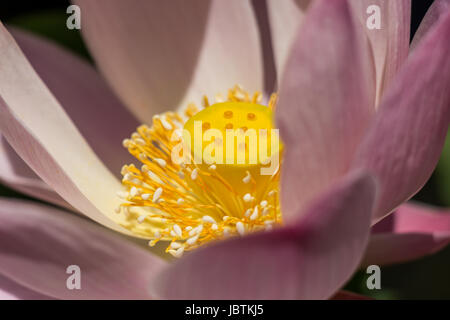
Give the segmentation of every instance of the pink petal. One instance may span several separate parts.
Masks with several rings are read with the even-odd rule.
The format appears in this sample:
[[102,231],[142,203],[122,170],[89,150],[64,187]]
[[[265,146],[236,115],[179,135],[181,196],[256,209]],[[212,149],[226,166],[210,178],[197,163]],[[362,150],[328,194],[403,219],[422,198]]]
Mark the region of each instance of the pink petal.
[[[122,147],[122,139],[129,136],[135,129],[138,124],[132,116],[118,101],[113,95],[110,90],[92,67],[80,59],[54,44],[50,42],[23,31],[14,29],[12,32],[16,40],[36,71],[58,100],[97,154],[113,173],[120,177],[120,169],[123,164],[131,162],[128,152]],[[20,158],[4,139],[1,138],[0,148],[3,150],[0,154],[0,180],[12,188],[29,195],[67,208],[72,207],[37,176]]]
[[273,43],[271,35],[271,29],[269,15],[268,8],[267,10],[268,4],[264,1],[251,1],[257,23],[260,36],[261,48],[263,63],[264,84],[263,101],[265,104],[269,99],[271,94],[276,90],[275,86],[276,86],[277,75],[274,54],[273,49]]
[[291,45],[292,45],[295,39],[302,21],[303,21],[306,10],[310,4],[312,0],[285,0],[281,1],[277,0],[267,0],[270,23],[270,29],[273,42],[273,47],[277,71],[280,76],[284,70],[284,66],[289,55]]
[[36,292],[24,287],[13,281],[4,276],[0,275],[0,300],[47,300],[51,298]]
[[78,210],[96,221],[116,230],[126,233],[129,232],[118,225],[124,221],[124,216],[115,214],[114,209],[122,201],[114,194],[121,189],[121,184],[107,169],[88,145],[57,101],[34,71],[7,30],[0,24],[0,88],[0,130],[9,143],[24,161],[50,186],[64,199]]
[[162,298],[189,299],[322,299],[331,297],[349,278],[358,264],[365,248],[369,230],[371,209],[374,201],[375,187],[373,180],[369,176],[358,174],[350,177],[322,196],[304,215],[301,221],[275,230],[269,233],[261,232],[242,238],[219,242],[203,249],[198,249],[170,266],[160,274],[156,274],[150,288],[155,295]]
[[[29,289],[51,297],[63,299],[128,299],[132,298],[141,299],[148,298],[146,287],[151,275],[165,266],[164,262],[160,259],[115,233],[76,216],[65,213],[51,207],[30,202],[0,199],[0,273],[10,279]],[[68,290],[66,286],[67,279],[70,275],[65,272],[70,265],[78,265],[81,270],[81,290]]]
[[446,13],[450,10],[450,0],[435,0],[430,7],[427,12],[415,34],[411,44],[411,50],[413,50],[427,33],[436,25],[440,18],[444,17]]
[[263,89],[262,58],[257,27],[250,1],[233,0],[229,1],[203,0],[192,2],[181,0],[172,1],[146,0],[134,1],[131,7],[128,2],[120,0],[106,0],[100,1],[76,0],[83,13],[83,33],[98,65],[116,91],[129,108],[143,121],[149,121],[154,114],[169,109],[176,109],[192,101],[199,102],[205,93],[211,97],[220,92],[225,93],[234,84],[239,83],[250,91]]
[[121,177],[120,170],[125,163],[130,163],[132,158],[122,144],[123,139],[128,137],[139,125],[137,121],[117,99],[97,72],[87,63],[56,45],[46,40],[20,30],[12,30],[12,34],[28,60],[46,85],[65,110],[77,128],[98,156],[113,174]]
[[281,196],[284,220],[290,221],[318,194],[343,175],[346,171],[371,117],[373,106],[369,101],[365,78],[370,78],[370,74],[365,74],[363,42],[352,21],[347,3],[345,0],[331,1],[319,0],[314,2],[305,18],[304,23],[292,49],[282,80],[276,115],[278,125],[285,148],[281,185]]
[[442,149],[450,120],[450,57],[450,48],[448,40],[450,36],[450,14],[446,14],[437,27],[433,29],[410,56],[403,69],[386,94],[382,102],[374,124],[364,141],[359,151],[354,167],[369,169],[380,181],[381,193],[374,219],[378,220],[390,212],[417,192],[424,184],[430,176],[436,165]]
[[[395,76],[408,55],[410,34],[411,0],[350,0],[351,6],[356,17],[358,17],[361,23],[361,29],[365,31],[370,42],[376,67],[377,101]],[[367,9],[372,5],[377,5],[380,9],[381,29],[371,29],[367,28],[367,20],[374,12],[367,13]]]
[[71,206],[65,201],[32,171],[10,146],[0,133],[0,183],[4,184],[11,188],[28,195],[57,205],[71,209]]
[[433,208],[422,205],[406,204],[399,207],[395,212],[378,223],[373,227],[373,231],[365,257],[363,261],[363,265],[377,264],[382,265],[404,262],[422,257],[426,255],[432,254],[441,249],[450,243],[450,210],[446,209]]

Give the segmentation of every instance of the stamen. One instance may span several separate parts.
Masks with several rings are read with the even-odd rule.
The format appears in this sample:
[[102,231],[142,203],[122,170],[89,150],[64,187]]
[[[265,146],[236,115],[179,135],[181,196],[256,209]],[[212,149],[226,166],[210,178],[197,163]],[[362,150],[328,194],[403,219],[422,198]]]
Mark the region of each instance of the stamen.
[[191,175],[191,179],[193,180],[196,180],[198,176],[198,168],[196,168],[192,171]]
[[258,216],[258,207],[255,207],[253,213],[250,217],[250,220],[256,220],[256,219]]
[[246,184],[250,182],[251,178],[250,172],[248,171],[247,170],[247,175],[243,178],[243,182]]
[[202,218],[204,222],[208,222],[212,224],[216,223],[215,222],[215,221],[212,217],[205,215],[207,216],[203,216],[203,218]]
[[250,193],[248,193],[244,195],[243,200],[246,202],[250,202],[254,200],[252,199],[254,199]]
[[243,236],[245,233],[245,228],[242,222],[240,221],[236,223],[236,228],[239,234],[239,235]]
[[[121,167],[123,190],[116,193],[123,200],[122,204],[114,210],[118,214],[122,214],[127,218],[123,226],[141,237],[150,239],[149,246],[153,246],[160,241],[168,241],[166,252],[177,258],[181,257],[184,253],[216,240],[231,236],[243,236],[251,232],[269,230],[282,221],[277,193],[279,182],[279,169],[272,176],[261,176],[259,172],[263,161],[259,160],[257,164],[246,166],[223,164],[193,164],[193,155],[189,153],[181,163],[172,162],[172,152],[183,139],[182,133],[190,119],[198,118],[203,121],[202,126],[203,131],[213,128],[223,130],[229,129],[238,131],[242,134],[248,133],[250,129],[270,129],[272,122],[268,116],[276,106],[276,93],[271,96],[267,107],[261,106],[262,94],[258,92],[251,95],[236,84],[225,97],[219,94],[214,97],[215,104],[211,104],[207,96],[202,97],[202,110],[193,103],[189,104],[183,113],[169,112],[153,117],[151,125],[140,125],[129,139],[124,139],[122,144],[141,164],[139,168],[132,164]],[[248,151],[250,143],[245,141],[240,149],[237,143],[235,151]],[[225,140],[219,137],[214,140],[215,145],[225,145]]]
[[160,197],[163,191],[163,190],[160,186],[155,192],[153,196],[152,201],[154,203],[156,203]]

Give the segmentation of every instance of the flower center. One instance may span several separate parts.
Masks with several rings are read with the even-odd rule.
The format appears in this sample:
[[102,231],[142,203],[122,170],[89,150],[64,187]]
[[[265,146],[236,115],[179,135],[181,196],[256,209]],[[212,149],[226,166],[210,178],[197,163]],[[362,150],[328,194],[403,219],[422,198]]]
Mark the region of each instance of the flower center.
[[260,104],[261,94],[257,92],[252,97],[238,86],[230,90],[226,101],[216,96],[217,103],[210,105],[206,96],[203,101],[204,108],[200,111],[194,104],[190,104],[183,114],[169,112],[154,117],[152,126],[141,125],[130,139],[124,140],[124,145],[143,165],[139,168],[132,164],[122,168],[124,190],[117,193],[124,201],[116,211],[127,216],[125,227],[139,236],[151,239],[151,247],[161,240],[170,241],[166,251],[176,257],[211,241],[235,235],[241,236],[249,232],[271,229],[274,224],[282,223],[278,199],[280,155],[283,148],[273,124],[273,110],[277,95],[272,95],[267,107]]

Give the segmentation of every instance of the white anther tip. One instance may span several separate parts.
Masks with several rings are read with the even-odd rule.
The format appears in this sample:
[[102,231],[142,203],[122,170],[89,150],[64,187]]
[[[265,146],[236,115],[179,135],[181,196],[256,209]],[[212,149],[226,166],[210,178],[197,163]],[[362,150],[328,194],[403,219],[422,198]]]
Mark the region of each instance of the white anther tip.
[[206,222],[213,224],[217,222],[210,216],[206,215],[202,217],[202,219],[205,223]]
[[258,207],[255,207],[255,208],[252,215],[250,216],[250,220],[252,220],[252,221],[258,218]]
[[141,139],[143,138],[138,138],[137,140],[136,138],[136,143],[141,146],[145,146],[146,144],[145,140]]
[[172,242],[170,246],[174,249],[177,249],[181,247],[181,244],[177,242]]
[[139,194],[139,190],[135,187],[133,186],[130,190],[130,195],[131,197],[135,197]]
[[239,234],[239,235],[243,236],[245,233],[245,228],[244,224],[240,221],[236,223],[236,228]]
[[243,200],[246,202],[251,202],[253,199],[252,195],[249,193],[248,193],[243,196]]
[[167,163],[166,162],[164,159],[159,158],[155,158],[154,161],[158,163],[159,166],[164,167],[165,167]]
[[176,250],[175,257],[179,258],[182,257],[182,256],[184,252],[184,247],[180,247],[180,248]]
[[184,247],[181,247],[176,250],[175,250],[172,249],[168,251],[171,255],[177,258],[180,258],[183,254],[184,250]]
[[199,237],[199,235],[196,235],[192,237],[187,240],[186,242],[188,245],[192,245],[196,243]]
[[146,215],[142,215],[137,218],[138,223],[140,223],[144,222],[145,218],[148,216]]
[[173,231],[175,232],[176,236],[181,237],[182,235],[182,231],[179,225],[175,224],[173,227]]
[[164,129],[168,130],[172,130],[172,125],[167,121],[165,116],[164,116],[160,118],[161,124],[163,125]]
[[160,187],[158,188],[157,188],[153,195],[152,202],[156,203],[160,197],[163,191],[164,190]]
[[196,180],[198,176],[198,168],[195,168],[192,172],[191,174],[191,178],[192,180]]

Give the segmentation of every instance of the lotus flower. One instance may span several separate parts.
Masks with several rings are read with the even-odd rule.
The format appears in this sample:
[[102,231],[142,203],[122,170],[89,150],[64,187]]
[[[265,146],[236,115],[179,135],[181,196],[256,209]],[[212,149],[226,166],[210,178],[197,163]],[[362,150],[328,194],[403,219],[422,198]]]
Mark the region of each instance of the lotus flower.
[[[371,264],[382,265],[405,261],[435,252],[450,242],[450,215],[442,210],[406,202],[424,185],[438,161],[450,120],[450,20],[449,1],[435,0],[409,47],[410,1],[353,1],[337,0],[252,2],[248,1],[134,1],[132,6],[123,0],[96,1],[76,0],[82,11],[82,32],[99,69],[109,86],[91,66],[51,43],[20,30],[0,28],[0,128],[2,135],[0,177],[4,184],[59,207],[14,199],[0,199],[0,298],[130,298],[321,299],[350,296],[338,292],[359,267]],[[144,196],[139,188],[132,189],[133,178],[146,173],[128,164],[133,162],[121,143],[142,122],[172,129],[171,116],[190,103],[233,87],[237,82],[266,101],[272,90],[274,72],[278,97],[274,116],[284,144],[279,190],[280,207],[273,205],[273,214],[282,216],[282,223],[267,231],[248,232],[209,242],[177,259],[168,259],[159,246],[144,249],[134,237],[157,240],[158,223],[167,223],[176,238],[188,231],[164,221],[143,216],[139,225],[133,213],[123,214],[123,206],[142,204],[157,193],[152,181],[153,195]],[[381,7],[382,29],[369,30],[365,27],[367,5],[376,3]],[[81,290],[68,290],[66,267],[74,264],[81,267]],[[156,134],[155,128],[143,127],[124,144],[132,151],[141,135]],[[172,174],[167,163],[159,161],[160,176]],[[229,99],[248,99],[238,87]],[[115,196],[118,189],[127,192],[126,201]],[[211,209],[200,202],[190,210]],[[204,227],[214,231],[213,222],[207,218]],[[133,176],[120,183],[120,172]],[[157,153],[145,140],[142,147]],[[210,195],[222,201],[226,193]],[[164,112],[168,119],[153,116]],[[142,161],[155,161],[144,154]],[[230,212],[236,220],[241,213]],[[174,194],[164,190],[171,200]],[[170,248],[177,256],[179,248]],[[237,223],[232,232],[241,230]]]

